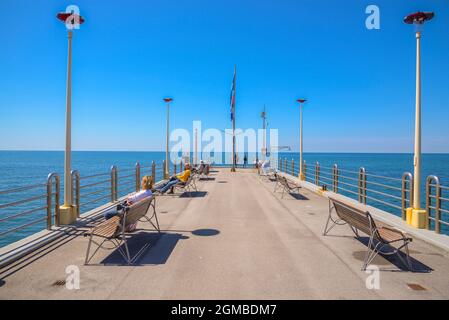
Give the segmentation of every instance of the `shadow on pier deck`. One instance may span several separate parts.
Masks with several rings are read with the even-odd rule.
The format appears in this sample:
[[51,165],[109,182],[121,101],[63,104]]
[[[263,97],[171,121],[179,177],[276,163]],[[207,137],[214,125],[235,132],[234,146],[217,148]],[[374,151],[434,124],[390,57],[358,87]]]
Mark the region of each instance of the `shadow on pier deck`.
[[[420,240],[415,240],[411,246],[411,255],[414,259],[415,268],[423,272],[407,272],[398,261],[377,257],[373,263],[380,268],[378,289],[367,289],[367,282],[373,284],[372,272],[366,273],[360,270],[367,245],[353,238],[351,230],[345,227],[336,228],[332,236],[323,237],[322,233],[328,210],[327,199],[303,188],[300,197],[285,196],[282,200],[279,194],[273,194],[273,184],[259,179],[258,175],[250,169],[231,174],[228,169],[220,169],[212,173],[211,181],[200,181],[198,185],[203,197],[159,197],[157,204],[162,233],[141,230],[131,242],[131,248],[149,240],[152,245],[133,266],[124,265],[119,253],[101,250],[94,258],[97,265],[83,266],[87,240],[79,232],[65,236],[0,271],[0,298],[7,299],[258,299],[449,299],[449,260],[447,253]],[[70,265],[78,266],[80,271],[80,290],[68,290],[63,284],[67,276],[66,267]],[[141,223],[138,227],[146,229],[149,225]]]

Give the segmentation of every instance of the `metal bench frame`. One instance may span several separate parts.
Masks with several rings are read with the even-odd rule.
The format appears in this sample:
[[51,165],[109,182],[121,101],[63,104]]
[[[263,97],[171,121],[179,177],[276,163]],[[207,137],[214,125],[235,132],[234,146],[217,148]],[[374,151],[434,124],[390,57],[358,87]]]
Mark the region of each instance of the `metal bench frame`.
[[[183,190],[183,192],[187,192],[189,196],[190,198],[192,190],[197,191],[198,191],[195,180],[197,175],[192,173],[186,182],[181,182],[173,186],[174,190]],[[174,193],[169,195],[175,196],[177,192],[173,192]]]
[[[410,258],[408,245],[413,239],[409,237],[402,231],[396,228],[386,225],[377,226],[375,221],[368,211],[363,211],[350,204],[342,202],[329,197],[329,214],[323,234],[325,236],[337,225],[348,225],[354,233],[357,238],[359,238],[359,230],[369,236],[368,249],[366,253],[362,270],[364,272],[378,254],[387,255],[385,256],[397,255],[403,264],[412,272],[413,268]],[[382,236],[381,231],[386,231],[397,235],[397,239],[389,240]],[[404,247],[406,258],[405,261],[400,253]],[[334,210],[337,217],[331,216]],[[391,244],[398,244],[397,248]],[[387,248],[390,249],[389,251],[383,250]]]
[[[279,184],[282,186],[282,195],[281,197],[283,200],[285,192],[290,193],[296,190],[296,193],[299,194],[299,190],[301,187],[301,186],[295,183],[289,181],[286,177],[277,175]],[[276,187],[275,189],[276,191],[277,186],[274,187]]]
[[[132,264],[144,251],[149,245],[147,242],[133,257],[131,257],[128,246],[128,238],[133,234],[127,231],[127,227],[139,221],[143,222],[147,220],[160,234],[160,228],[156,211],[156,197],[153,195],[152,197],[146,198],[126,208],[123,213],[108,220],[102,222],[85,233],[84,236],[90,236],[85,258],[85,265],[88,265],[100,248],[111,250],[118,249],[118,251],[126,261],[128,264]],[[91,256],[89,256],[91,248],[93,242],[97,247]],[[102,241],[98,242],[94,240],[94,237],[98,237],[102,239]],[[106,247],[104,243],[111,243],[113,247]],[[152,210],[152,214],[150,217],[146,214]]]

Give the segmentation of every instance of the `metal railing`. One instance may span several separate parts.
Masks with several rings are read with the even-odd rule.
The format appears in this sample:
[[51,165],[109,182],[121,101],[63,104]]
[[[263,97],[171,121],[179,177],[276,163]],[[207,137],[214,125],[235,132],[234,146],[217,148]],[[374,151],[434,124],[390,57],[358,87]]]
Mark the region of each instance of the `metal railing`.
[[59,226],[59,210],[60,180],[59,175],[55,173],[49,174],[45,183],[34,184],[6,190],[0,191],[0,240],[6,236],[16,233],[22,232],[26,229],[33,228],[35,232],[41,229],[46,229],[50,230],[53,225]]
[[[154,181],[162,180],[164,175],[164,168],[163,164],[158,166],[153,160],[152,165],[142,166],[138,161],[133,168],[119,170],[116,166],[112,166],[108,172],[86,176],[80,176],[79,171],[72,171],[73,195],[73,202],[76,207],[78,218],[80,214],[96,207],[98,203],[102,202],[103,204],[114,203],[121,197],[131,193],[139,191],[141,187],[141,178],[146,175],[151,175]],[[86,202],[81,202],[82,198]]]
[[[1,239],[13,233],[18,233],[25,229],[34,228],[31,233],[40,231],[45,228],[49,230],[54,226],[59,226],[60,216],[60,178],[58,174],[53,173],[48,176],[46,183],[36,184],[0,191],[0,246],[7,242]],[[109,171],[84,176],[77,170],[71,171],[72,192],[71,199],[78,217],[83,213],[105,204],[114,203],[121,197],[140,190],[141,178],[145,175],[153,176],[153,181],[157,182],[164,179],[164,162],[157,164],[153,161],[150,165],[135,164],[134,168],[119,170],[116,166],[112,166]],[[21,232],[22,238],[31,232]],[[14,237],[13,240],[17,240],[21,237]],[[172,172],[177,172],[175,166]],[[180,169],[184,166],[180,164]]]
[[433,230],[437,233],[441,233],[443,231],[449,231],[449,187],[441,185],[438,177],[432,175],[427,178],[426,183],[426,210],[428,214],[428,218],[427,227],[429,230]]
[[[331,190],[336,193],[340,193],[355,199],[364,204],[369,204],[386,211],[392,211],[399,212],[403,220],[406,220],[406,209],[412,206],[413,202],[413,175],[406,171],[401,178],[391,177],[369,173],[362,166],[358,171],[352,170],[346,170],[339,168],[337,164],[328,167],[320,165],[317,160],[313,169],[309,171],[305,159],[303,165],[303,172],[307,181],[321,187],[325,187],[332,186]],[[449,186],[442,186],[438,177],[432,175],[427,178],[425,189],[425,199],[427,216],[428,216],[427,228],[438,233],[442,233],[449,234]],[[288,158],[279,158],[278,163],[278,167],[280,171],[290,174],[296,177],[299,172],[299,163],[295,168],[295,161],[291,159],[291,165],[288,165]]]
[[[413,190],[413,179],[411,173],[406,173],[400,178],[395,178],[369,173],[363,167],[356,171],[343,169],[336,164],[332,166],[323,166],[316,162],[313,170],[308,170],[305,160],[303,163],[303,173],[307,181],[313,183],[318,186],[323,187],[336,193],[340,193],[357,200],[363,204],[370,204],[387,211],[393,209],[405,220],[406,208],[410,206],[412,202]],[[279,169],[296,177],[299,172],[299,163],[296,169],[292,159],[290,168],[286,166],[287,159],[279,161]]]

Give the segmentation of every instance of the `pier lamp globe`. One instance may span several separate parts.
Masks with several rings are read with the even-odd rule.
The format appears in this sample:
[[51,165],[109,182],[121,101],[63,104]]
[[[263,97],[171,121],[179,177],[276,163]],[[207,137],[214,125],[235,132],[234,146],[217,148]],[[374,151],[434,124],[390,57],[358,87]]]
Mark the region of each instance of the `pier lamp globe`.
[[86,21],[79,14],[72,12],[57,13],[57,18],[65,24],[68,34],[68,56],[67,69],[66,92],[66,140],[65,151],[64,174],[64,203],[62,207],[60,207],[60,214],[58,224],[70,224],[76,221],[77,217],[77,213],[72,202],[72,190],[71,167],[71,99],[72,101],[71,93],[72,85],[71,81],[72,67],[72,45],[73,29],[79,29],[80,25]]
[[426,210],[421,210],[420,200],[421,188],[421,55],[421,34],[424,23],[432,19],[434,16],[434,12],[417,12],[406,16],[403,21],[407,24],[412,24],[416,26],[415,30],[416,38],[416,87],[415,110],[415,132],[414,155],[414,172],[413,195],[413,199],[412,206],[406,210],[406,215],[405,217],[408,224],[418,228],[427,228],[429,221]]
[[303,173],[303,118],[302,114],[303,110],[303,104],[308,100],[304,99],[299,99],[295,100],[299,103],[300,113],[300,154],[299,173],[299,179],[301,180],[305,180],[305,176]]
[[164,178],[168,178],[169,174],[169,117],[170,113],[169,108],[170,110],[170,103],[174,100],[171,98],[168,97],[163,99],[163,100],[166,104],[166,152],[165,163],[164,174]]

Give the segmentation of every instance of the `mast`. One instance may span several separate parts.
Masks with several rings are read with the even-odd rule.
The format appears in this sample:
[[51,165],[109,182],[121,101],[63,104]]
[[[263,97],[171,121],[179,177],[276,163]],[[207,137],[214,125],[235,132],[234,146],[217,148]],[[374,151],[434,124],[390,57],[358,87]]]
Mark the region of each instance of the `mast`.
[[235,106],[236,86],[236,65],[234,68],[234,103],[232,107],[233,115],[232,119],[233,139],[233,143],[232,162],[232,167],[231,172],[235,172],[236,170],[236,163],[235,136],[235,118],[236,120]]

